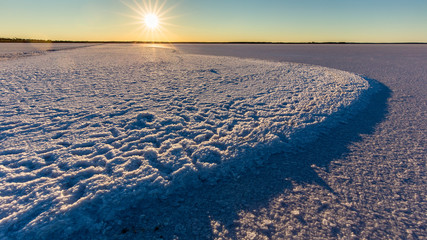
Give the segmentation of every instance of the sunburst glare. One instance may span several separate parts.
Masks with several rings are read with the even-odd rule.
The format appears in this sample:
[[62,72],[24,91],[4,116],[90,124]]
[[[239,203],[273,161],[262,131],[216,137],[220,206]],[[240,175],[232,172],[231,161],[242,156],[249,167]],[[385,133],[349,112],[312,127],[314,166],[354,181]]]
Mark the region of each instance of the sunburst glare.
[[167,39],[167,35],[171,35],[165,27],[173,25],[167,22],[169,19],[174,18],[168,15],[175,6],[167,7],[167,1],[155,0],[156,1],[148,0],[143,0],[139,2],[135,0],[133,0],[130,5],[129,2],[121,1],[135,13],[129,16],[137,21],[132,23],[137,24],[137,30],[139,34],[143,35],[145,41],[157,41]]
[[159,20],[157,16],[154,14],[147,14],[144,18],[144,22],[147,27],[153,30],[157,28],[159,24]]

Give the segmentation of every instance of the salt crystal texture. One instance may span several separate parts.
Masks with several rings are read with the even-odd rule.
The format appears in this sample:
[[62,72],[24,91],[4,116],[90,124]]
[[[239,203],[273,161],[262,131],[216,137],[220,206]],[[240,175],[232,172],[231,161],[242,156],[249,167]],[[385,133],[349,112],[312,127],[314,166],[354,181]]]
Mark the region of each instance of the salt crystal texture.
[[365,106],[375,87],[361,77],[351,73],[317,66],[289,63],[278,63],[256,60],[183,54],[171,49],[145,47],[141,45],[103,45],[94,47],[55,52],[44,55],[0,61],[0,238],[43,238],[59,232],[66,238],[80,231],[102,232],[103,222],[116,218],[134,203],[143,199],[163,199],[171,193],[189,186],[201,186],[205,183],[214,184],[219,180],[256,168],[272,154],[287,151],[292,151],[315,140],[319,134],[344,121]]

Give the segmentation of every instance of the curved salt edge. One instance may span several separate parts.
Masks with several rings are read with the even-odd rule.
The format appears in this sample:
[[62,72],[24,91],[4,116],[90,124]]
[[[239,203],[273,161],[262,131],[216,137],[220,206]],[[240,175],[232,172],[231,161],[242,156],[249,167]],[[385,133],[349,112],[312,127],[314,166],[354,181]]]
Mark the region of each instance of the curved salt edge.
[[[0,153],[5,159],[0,164],[0,174],[4,190],[9,188],[9,194],[1,194],[0,235],[12,237],[33,236],[41,237],[59,233],[63,236],[70,236],[84,229],[91,229],[92,233],[102,232],[105,223],[114,223],[120,213],[143,199],[162,199],[184,187],[199,185],[203,182],[215,183],[218,179],[239,174],[260,164],[272,154],[295,149],[311,142],[321,133],[350,117],[365,106],[376,87],[360,77],[350,73],[321,67],[287,63],[278,63],[222,57],[213,57],[178,54],[166,49],[152,50],[116,46],[92,48],[90,52],[78,50],[72,52],[21,60],[16,66],[0,65],[6,76],[14,76],[11,82],[25,78],[25,69],[47,69],[45,73],[56,72],[54,77],[61,79],[76,79],[75,73],[65,71],[58,73],[51,65],[53,61],[71,55],[82,63],[75,69],[90,69],[91,63],[95,70],[113,66],[107,73],[120,72],[119,76],[126,81],[144,80],[145,91],[128,93],[129,88],[116,89],[116,93],[136,97],[143,93],[149,94],[141,108],[134,107],[121,111],[101,110],[94,114],[81,115],[89,122],[103,125],[101,118],[109,118],[113,124],[79,132],[77,127],[70,129],[65,133],[79,135],[80,141],[61,148],[42,137],[30,136],[35,142],[49,143],[49,147],[37,145],[34,150],[27,148],[5,150]],[[6,163],[16,161],[32,161],[44,167],[51,156],[54,160],[48,167],[56,171],[44,181],[38,172],[29,181],[23,172],[15,171]],[[65,108],[63,118],[76,119],[69,116],[92,108],[88,102],[65,101],[60,107]],[[31,194],[16,194],[13,189],[16,184],[33,189]],[[94,136],[97,131],[100,141],[84,142],[84,136]],[[135,65],[142,68],[133,75],[124,70]],[[85,84],[92,79],[90,74],[76,76]],[[91,99],[84,89],[77,88],[86,100]],[[35,86],[48,82],[49,76],[45,75]],[[6,136],[11,142],[22,140],[19,136]],[[102,100],[96,99],[94,106],[105,104]],[[114,84],[113,76],[102,80]],[[113,136],[98,133],[108,129]],[[75,164],[65,168],[61,166],[71,161]],[[158,85],[177,89],[159,89]],[[38,111],[38,117],[43,118],[45,113]],[[47,61],[39,68],[41,58]],[[154,72],[156,76],[140,77]],[[36,188],[31,181],[39,181]],[[46,104],[53,98],[49,95]],[[76,106],[84,110],[75,111]],[[107,99],[117,99],[116,95]]]

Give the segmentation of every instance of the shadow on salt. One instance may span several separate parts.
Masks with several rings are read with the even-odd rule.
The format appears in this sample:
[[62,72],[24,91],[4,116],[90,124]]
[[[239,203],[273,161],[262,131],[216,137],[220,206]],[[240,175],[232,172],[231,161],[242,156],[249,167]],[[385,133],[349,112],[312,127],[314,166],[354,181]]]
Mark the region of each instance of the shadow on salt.
[[289,152],[273,155],[262,165],[250,170],[236,178],[231,177],[223,179],[215,185],[206,183],[196,189],[190,187],[174,193],[165,198],[147,202],[135,203],[134,208],[123,211],[122,216],[123,225],[113,227],[110,233],[120,238],[156,237],[171,239],[178,236],[184,239],[210,239],[214,231],[214,223],[219,223],[226,232],[226,236],[232,239],[238,239],[235,230],[238,225],[239,214],[243,211],[252,211],[268,207],[270,200],[279,195],[292,192],[295,184],[315,184],[336,196],[334,191],[316,172],[319,168],[323,171],[328,171],[332,161],[349,153],[349,146],[361,140],[361,134],[372,134],[379,123],[383,121],[388,113],[388,99],[392,92],[384,85],[374,80],[364,78],[372,85],[376,85],[379,89],[374,95],[370,96],[370,101],[365,109],[326,132],[320,134],[316,141],[300,147],[296,152]]

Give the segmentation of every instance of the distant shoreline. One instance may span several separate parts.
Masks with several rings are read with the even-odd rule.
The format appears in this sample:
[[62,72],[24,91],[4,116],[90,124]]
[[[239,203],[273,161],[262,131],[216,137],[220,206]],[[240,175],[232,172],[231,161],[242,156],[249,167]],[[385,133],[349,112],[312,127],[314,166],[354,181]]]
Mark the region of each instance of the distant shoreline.
[[117,44],[121,44],[125,43],[130,44],[427,44],[427,42],[389,42],[385,43],[381,42],[175,42],[153,41],[80,41],[58,40],[49,40],[33,39],[11,38],[0,38],[0,43],[100,43]]

